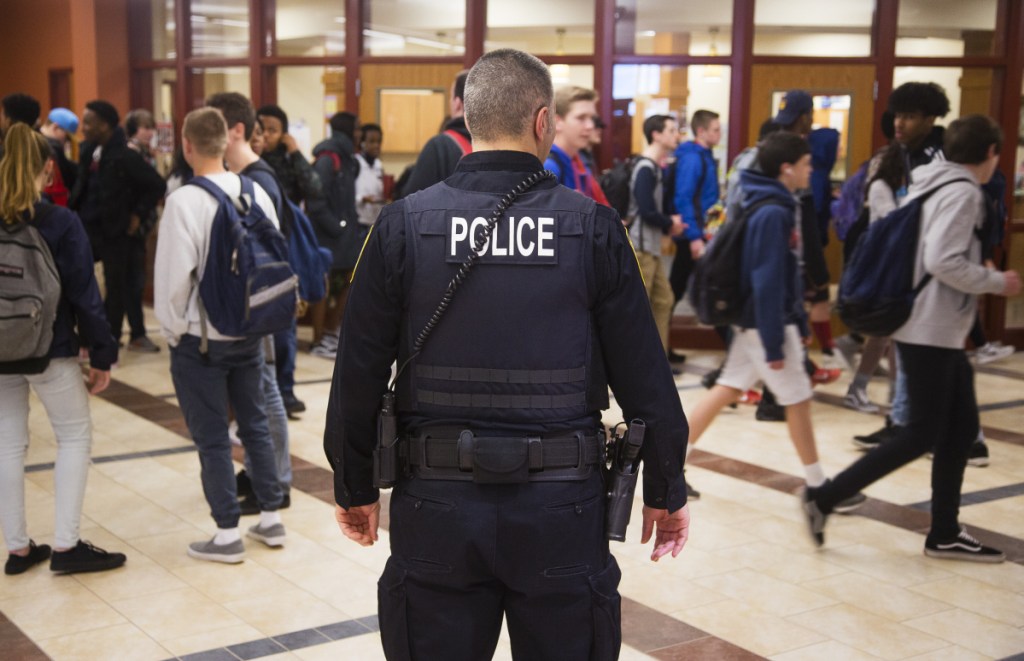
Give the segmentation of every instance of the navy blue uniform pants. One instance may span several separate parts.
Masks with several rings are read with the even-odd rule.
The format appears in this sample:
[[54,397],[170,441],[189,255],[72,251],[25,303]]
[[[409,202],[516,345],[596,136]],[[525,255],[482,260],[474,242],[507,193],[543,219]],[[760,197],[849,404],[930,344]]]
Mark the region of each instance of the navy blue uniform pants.
[[379,582],[379,619],[385,655],[390,661],[418,660],[475,661],[492,658],[505,616],[515,659],[603,661],[617,659],[621,642],[619,582],[620,573],[604,535],[605,490],[598,471],[582,482],[537,482],[509,485],[482,485],[470,482],[404,479],[393,491],[390,509],[391,557]]

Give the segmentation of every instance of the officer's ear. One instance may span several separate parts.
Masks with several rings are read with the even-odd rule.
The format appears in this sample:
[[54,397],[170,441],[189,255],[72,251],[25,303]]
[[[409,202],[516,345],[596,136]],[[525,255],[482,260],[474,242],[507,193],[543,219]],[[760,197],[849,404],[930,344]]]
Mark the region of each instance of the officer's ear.
[[538,146],[539,156],[542,160],[547,157],[554,139],[555,131],[555,123],[551,106],[541,106],[538,110],[535,116],[533,126],[534,139]]

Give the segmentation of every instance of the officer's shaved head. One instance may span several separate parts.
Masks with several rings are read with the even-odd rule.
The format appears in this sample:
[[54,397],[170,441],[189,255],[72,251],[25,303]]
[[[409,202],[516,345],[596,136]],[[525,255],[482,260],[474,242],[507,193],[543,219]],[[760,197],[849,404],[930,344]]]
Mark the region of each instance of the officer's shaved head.
[[480,58],[470,71],[467,78],[464,98],[466,123],[474,140],[490,142],[503,138],[520,138],[532,131],[533,122],[539,110],[544,107],[550,108],[553,103],[553,89],[550,73],[546,65],[533,55],[513,49],[500,49],[486,54]]

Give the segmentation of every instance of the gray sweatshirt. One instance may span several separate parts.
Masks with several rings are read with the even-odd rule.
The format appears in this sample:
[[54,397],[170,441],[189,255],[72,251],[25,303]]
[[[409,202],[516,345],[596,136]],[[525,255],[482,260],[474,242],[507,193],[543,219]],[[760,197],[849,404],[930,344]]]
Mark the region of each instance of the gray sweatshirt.
[[985,219],[983,194],[972,173],[964,166],[947,161],[935,161],[914,170],[914,181],[903,204],[944,183],[958,179],[966,179],[970,181],[948,184],[923,203],[921,219],[921,231],[915,263],[915,283],[930,272],[934,278],[923,289],[917,298],[910,318],[892,337],[898,342],[946,348],[962,349],[976,314],[978,294],[999,293],[1005,288],[1005,278],[1001,273],[987,269],[981,263],[981,244],[976,234]]

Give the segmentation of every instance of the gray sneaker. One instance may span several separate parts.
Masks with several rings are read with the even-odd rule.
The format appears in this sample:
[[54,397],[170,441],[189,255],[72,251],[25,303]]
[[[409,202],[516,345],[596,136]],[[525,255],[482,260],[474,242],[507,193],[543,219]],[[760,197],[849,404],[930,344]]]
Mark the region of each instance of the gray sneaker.
[[261,542],[270,547],[276,548],[284,546],[286,538],[285,527],[280,522],[269,526],[263,527],[259,524],[252,526],[248,529],[247,536]]
[[824,529],[827,516],[822,513],[815,500],[812,493],[812,489],[805,487],[800,491],[800,497],[802,509],[806,517],[809,531],[812,539],[817,547],[821,547],[824,543]]
[[851,386],[843,399],[844,406],[859,411],[872,414],[879,412],[880,408],[869,400],[865,390]]
[[196,559],[233,564],[241,563],[245,556],[245,547],[240,539],[228,544],[221,545],[215,544],[215,537],[208,541],[191,543],[188,548],[188,555]]

